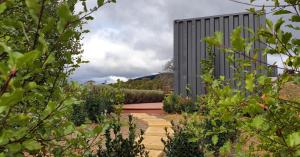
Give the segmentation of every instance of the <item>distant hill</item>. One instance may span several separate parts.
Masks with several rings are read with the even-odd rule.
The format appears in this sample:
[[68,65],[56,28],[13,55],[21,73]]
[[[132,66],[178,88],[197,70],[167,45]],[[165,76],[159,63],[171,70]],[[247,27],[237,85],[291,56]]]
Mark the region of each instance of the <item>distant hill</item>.
[[[174,80],[173,73],[167,72],[165,73],[161,73],[153,75],[144,76],[133,79],[129,79],[128,81],[120,83],[121,88],[134,89],[154,90],[162,90],[166,92],[173,90],[173,84]],[[113,86],[116,86],[116,84],[113,84]]]

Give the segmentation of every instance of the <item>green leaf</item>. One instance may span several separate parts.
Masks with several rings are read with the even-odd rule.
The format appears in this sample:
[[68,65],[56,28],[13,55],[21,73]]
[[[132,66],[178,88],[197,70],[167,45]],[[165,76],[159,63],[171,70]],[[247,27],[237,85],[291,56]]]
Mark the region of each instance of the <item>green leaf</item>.
[[5,2],[4,2],[0,4],[0,14],[4,12],[5,11],[7,7]]
[[44,64],[44,65],[53,63],[55,60],[55,56],[52,54],[50,54]]
[[45,110],[46,117],[49,113],[53,112],[56,108],[56,103],[52,101],[49,101],[49,102]]
[[268,78],[266,76],[262,75],[263,76],[258,77],[258,80],[257,78],[259,85],[264,85],[266,81]]
[[100,7],[104,5],[104,0],[97,0],[98,7]]
[[230,38],[231,40],[231,44],[234,49],[238,51],[243,51],[245,47],[245,45],[244,38],[242,38],[241,33],[241,27],[236,27],[238,28],[234,29],[232,33]]
[[284,22],[283,18],[281,18],[278,20],[277,21],[274,27],[274,31],[277,32],[281,29],[280,28],[285,21]]
[[266,23],[270,30],[273,30],[273,23],[270,19],[266,19]]
[[17,67],[18,69],[23,67],[24,65],[31,64],[35,61],[40,54],[40,51],[36,50],[29,52],[24,54],[22,57],[18,58],[17,63]]
[[290,11],[286,10],[282,9],[282,10],[277,11],[272,15],[279,15],[293,13]]
[[41,6],[40,5],[38,0],[25,0],[26,5],[29,10],[30,14],[35,21],[36,22],[38,22],[38,14],[39,16]]
[[283,44],[287,44],[291,39],[292,37],[292,33],[288,32],[284,33],[282,36],[282,40]]
[[300,16],[295,15],[291,17],[290,21],[295,22],[300,22]]
[[246,87],[245,87],[248,91],[253,92],[254,86],[254,75],[252,74],[247,74],[246,79],[245,83],[246,81]]
[[300,39],[293,39],[292,42],[295,46],[296,45],[300,46]]
[[62,33],[65,28],[66,24],[67,26],[68,21],[71,21],[73,17],[69,7],[67,3],[62,3],[59,7],[57,13],[58,14],[60,19],[58,23],[57,28],[60,34],[61,33]]
[[261,116],[256,116],[253,120],[251,124],[251,126],[255,128],[260,130],[260,128],[261,130],[264,123],[264,118]]
[[20,101],[22,100],[23,96],[23,89],[18,89],[10,93],[6,93],[1,97],[0,98],[0,106],[11,106],[16,104]]
[[19,152],[21,150],[22,146],[20,143],[16,143],[14,144],[10,144],[7,146],[10,152],[15,153]]
[[223,33],[221,32],[216,32],[215,31],[214,36],[210,37],[206,37],[205,40],[208,44],[215,46],[221,46],[223,42]]
[[289,135],[288,134],[287,141],[288,145],[292,147],[299,145],[300,145],[300,132],[295,132],[293,133]]
[[214,135],[212,138],[212,142],[215,146],[218,142],[218,135]]
[[27,149],[31,151],[36,150],[42,149],[41,148],[42,146],[36,141],[31,139],[29,140],[28,140],[22,143],[23,146]]

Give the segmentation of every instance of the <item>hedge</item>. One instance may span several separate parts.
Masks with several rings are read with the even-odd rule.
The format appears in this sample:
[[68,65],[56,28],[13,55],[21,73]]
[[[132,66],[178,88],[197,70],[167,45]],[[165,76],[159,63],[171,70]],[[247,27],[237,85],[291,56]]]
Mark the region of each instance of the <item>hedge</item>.
[[145,90],[127,89],[122,89],[123,94],[124,92],[125,99],[124,103],[126,104],[141,103],[147,103],[162,102],[164,98],[164,93],[163,91],[155,90]]

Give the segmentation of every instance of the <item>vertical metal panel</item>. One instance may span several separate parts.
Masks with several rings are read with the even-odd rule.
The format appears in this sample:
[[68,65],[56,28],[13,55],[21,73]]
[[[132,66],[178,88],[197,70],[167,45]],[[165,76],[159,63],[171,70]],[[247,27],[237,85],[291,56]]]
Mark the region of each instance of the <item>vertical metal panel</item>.
[[192,45],[191,52],[191,60],[192,58],[191,65],[193,66],[188,68],[191,69],[192,73],[191,74],[191,81],[192,79],[191,86],[191,90],[192,94],[191,92],[193,98],[195,97],[197,93],[196,91],[197,85],[196,81],[197,77],[196,72],[197,74],[197,65],[196,44],[197,43],[196,36],[197,35],[196,28],[196,22],[194,19],[192,22],[192,28],[191,33],[192,31],[191,41],[192,43],[191,47]]
[[[230,36],[234,28],[241,26],[242,28],[241,36],[246,38],[253,37],[246,29],[251,28],[257,31],[259,26],[264,26],[265,16],[259,17],[253,14],[245,13],[239,13],[241,14],[225,15],[190,19],[178,20],[174,23],[174,52],[175,74],[175,92],[184,96],[187,95],[186,87],[190,87],[192,97],[205,93],[205,89],[204,84],[201,79],[202,69],[200,62],[208,58],[207,48],[208,46],[203,40],[205,37],[213,35],[217,31],[222,31],[224,35],[224,47],[231,47]],[[220,51],[218,48],[213,48],[215,55],[214,65],[215,67],[215,76],[218,77],[223,74],[226,79],[233,80],[234,75],[234,68],[240,65],[237,63],[230,65],[226,58],[228,54]],[[257,48],[259,50],[264,48],[263,43],[255,42],[249,55],[253,57]],[[233,55],[236,59],[249,60],[244,52],[239,52],[241,53]],[[250,66],[247,70],[253,70],[259,65],[253,61],[250,69]],[[258,52],[259,56],[261,60],[266,62],[266,57],[261,55],[261,51]],[[235,83],[232,81],[232,86]],[[243,81],[242,86],[245,85]]]
[[[219,48],[214,47],[216,48],[214,48],[215,56],[215,63],[214,61],[215,69],[215,75],[217,78],[220,74],[220,52]],[[220,30],[220,22],[219,24],[220,18],[214,18],[214,32],[219,32]]]
[[[233,16],[229,16],[229,34],[227,39],[230,44],[229,44],[231,47],[230,37],[232,33],[234,26],[234,20]],[[229,63],[229,78],[231,82],[231,85],[234,85],[234,79],[232,79],[234,76],[233,77],[234,73],[234,65],[235,67],[234,63]]]
[[[219,60],[220,62],[219,67],[220,71],[220,75],[225,76],[225,55],[223,51],[219,51]],[[220,26],[219,31],[223,32],[224,35],[224,17],[220,17],[220,23],[219,21]],[[223,38],[223,44],[225,44],[225,38]]]
[[[265,63],[267,63],[267,56],[265,55],[263,55],[263,51],[266,47],[266,46],[263,42],[265,41],[261,41],[260,44],[260,52],[262,53],[258,53],[261,55],[261,61]],[[259,17],[260,21],[260,28],[263,27],[265,27],[266,23],[265,24],[266,18],[265,16],[261,16]],[[262,69],[261,73],[267,74],[267,70],[266,69]],[[265,64],[261,63],[260,65],[262,66],[266,66]]]
[[[224,39],[225,47],[229,47],[230,46],[230,42],[229,37],[230,36],[229,31],[229,17],[224,17]],[[228,59],[227,61],[228,53],[225,53],[225,77],[226,79],[230,79],[230,65]]]
[[[206,52],[204,39],[205,37],[205,19],[201,19],[201,41],[200,39],[201,43],[201,47],[200,56],[201,56],[199,62],[201,62],[201,60],[205,59],[205,54]],[[201,86],[201,93],[204,93],[205,91],[204,85],[202,81],[200,82]],[[200,65],[201,67],[201,64]]]
[[[253,14],[249,14],[249,28],[255,31],[256,31],[255,28],[255,21],[254,21],[255,19]],[[251,47],[250,56],[254,56],[255,54],[254,50],[255,48],[255,43],[253,43]],[[252,71],[256,69],[256,66],[255,62],[251,61],[250,60],[251,64],[251,71]],[[254,38],[254,34],[250,34],[250,38]]]
[[192,59],[193,61],[192,54],[192,43],[195,41],[192,41],[192,23],[193,22],[189,21],[187,23],[188,36],[187,34],[188,39],[187,46],[188,44],[187,51],[188,60],[187,62],[188,66],[187,69],[188,73],[187,78],[188,82],[187,85],[187,89],[190,89],[186,91],[188,91],[187,95],[190,96],[191,93],[190,93],[192,85],[192,71],[195,69],[192,64]]
[[197,95],[201,94],[201,71],[202,71],[200,62],[201,58],[201,43],[202,45],[201,38],[201,20],[196,20],[196,46],[197,44],[196,49],[196,70],[197,68],[196,77],[197,77],[196,80],[197,87],[196,89],[196,93]]
[[179,93],[180,89],[179,91],[180,86],[179,81],[180,83],[179,78],[180,78],[179,71],[179,65],[180,67],[179,59],[178,54],[179,56],[179,43],[178,45],[179,37],[179,29],[178,24],[175,20],[174,25],[174,40],[173,38],[174,45],[173,43],[174,49],[174,70],[175,68],[174,73],[174,78],[178,78],[176,79],[174,79],[174,89],[175,93]]
[[187,47],[187,21],[184,21],[181,25],[181,42],[180,63],[180,75],[181,73],[180,80],[180,93],[184,96],[188,95],[187,94],[186,92],[187,80]]

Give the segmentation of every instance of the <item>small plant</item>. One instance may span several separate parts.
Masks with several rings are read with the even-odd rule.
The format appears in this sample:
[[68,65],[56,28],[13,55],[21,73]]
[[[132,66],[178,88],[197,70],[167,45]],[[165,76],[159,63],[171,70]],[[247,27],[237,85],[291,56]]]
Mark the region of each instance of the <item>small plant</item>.
[[121,130],[120,117],[118,116],[117,120],[113,121],[110,125],[108,129],[107,128],[104,135],[106,143],[105,144],[106,148],[104,149],[100,146],[98,151],[97,152],[97,156],[100,157],[137,157],[135,156],[144,157],[148,157],[148,153],[145,149],[145,146],[142,144],[144,131],[140,129],[140,134],[137,140],[136,137],[136,126],[133,122],[133,120],[132,116],[129,116],[129,123],[128,121],[129,133],[128,138],[124,138],[121,132]]
[[85,121],[87,116],[86,112],[85,112],[83,104],[74,104],[73,107],[72,116],[71,114],[71,119],[76,126],[81,126],[79,125],[84,124]]
[[186,112],[190,113],[197,112],[199,109],[198,105],[189,97],[185,97],[179,96],[175,94],[171,94],[166,97],[165,98],[163,102],[163,110],[168,113],[177,113]]
[[89,119],[94,122],[98,122],[98,116],[105,113],[110,113],[114,111],[114,105],[118,105],[123,104],[124,98],[124,96],[120,90],[107,86],[98,86],[94,85],[89,87],[89,90],[87,95],[85,98],[85,110]]
[[164,150],[166,156],[169,157],[204,157],[204,154],[202,149],[200,146],[200,142],[198,139],[194,140],[191,140],[196,136],[195,132],[194,132],[185,125],[186,123],[182,125],[175,125],[172,121],[172,128],[174,131],[174,135],[172,136],[166,131],[167,135],[167,139],[166,140],[162,139],[162,141],[165,145]]

